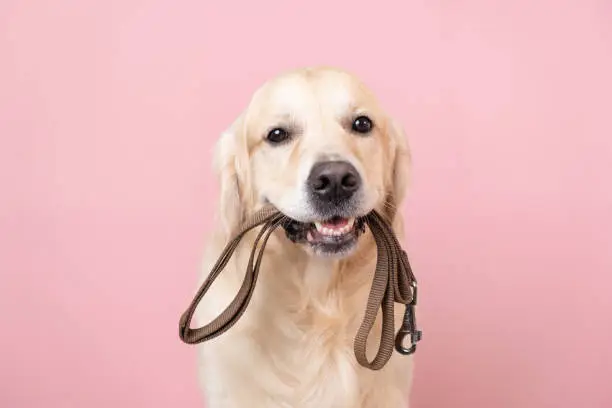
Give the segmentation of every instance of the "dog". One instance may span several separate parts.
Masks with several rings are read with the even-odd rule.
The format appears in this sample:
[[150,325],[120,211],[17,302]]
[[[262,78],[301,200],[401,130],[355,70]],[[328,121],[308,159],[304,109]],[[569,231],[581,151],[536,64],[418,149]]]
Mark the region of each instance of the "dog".
[[[205,251],[202,280],[206,277],[225,246],[240,230],[240,226],[259,209],[270,204],[292,220],[272,234],[265,251],[258,283],[248,308],[236,325],[219,337],[198,346],[198,372],[207,408],[407,408],[412,381],[413,358],[394,353],[385,367],[376,372],[360,366],[353,355],[353,340],[363,317],[376,263],[376,246],[370,232],[360,224],[360,217],[375,209],[389,216],[398,239],[402,240],[404,227],[401,212],[397,211],[407,191],[411,157],[406,135],[399,123],[386,114],[373,94],[356,76],[344,70],[328,67],[307,67],[284,72],[266,82],[256,90],[246,108],[216,142],[214,154],[214,168],[220,188],[215,226]],[[203,326],[221,313],[238,291],[257,231],[245,235],[234,255],[197,310],[195,320]],[[368,342],[368,359],[372,359],[377,349],[381,331],[380,312]],[[395,328],[401,324],[402,308],[396,307]]]

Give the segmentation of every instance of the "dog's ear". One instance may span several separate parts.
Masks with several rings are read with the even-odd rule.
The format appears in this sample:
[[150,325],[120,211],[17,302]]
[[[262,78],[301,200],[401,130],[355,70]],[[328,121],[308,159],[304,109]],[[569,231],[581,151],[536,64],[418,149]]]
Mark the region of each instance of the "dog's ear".
[[411,154],[406,134],[400,123],[393,119],[389,119],[388,126],[391,142],[392,151],[391,156],[392,165],[390,193],[390,205],[396,208],[400,207],[406,195],[409,186],[410,180]]
[[241,114],[227,130],[222,133],[215,146],[214,152],[213,167],[219,183],[220,191],[220,197],[217,217],[223,234],[227,236],[233,236],[245,218],[246,199],[248,192],[248,154],[244,129],[243,115]]

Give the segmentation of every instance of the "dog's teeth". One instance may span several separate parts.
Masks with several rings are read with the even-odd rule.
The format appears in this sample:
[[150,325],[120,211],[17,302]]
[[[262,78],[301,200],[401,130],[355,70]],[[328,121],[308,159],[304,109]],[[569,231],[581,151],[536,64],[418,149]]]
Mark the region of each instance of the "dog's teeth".
[[309,231],[308,230],[306,237],[307,241],[311,242],[314,241],[314,238],[311,232]]
[[[330,228],[326,226],[320,222],[314,222],[315,227],[319,234],[326,236],[340,236],[349,233],[353,229],[355,218],[351,218],[347,220],[345,225],[341,227],[334,228]],[[313,238],[311,234],[310,236],[314,241],[314,236]]]
[[355,220],[355,218],[349,218],[347,221],[347,225],[344,227],[348,230],[349,230],[353,227]]

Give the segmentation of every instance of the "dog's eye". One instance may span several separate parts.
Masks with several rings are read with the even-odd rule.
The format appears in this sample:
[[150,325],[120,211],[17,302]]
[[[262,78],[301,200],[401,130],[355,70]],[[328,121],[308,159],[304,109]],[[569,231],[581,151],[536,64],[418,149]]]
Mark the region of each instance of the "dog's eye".
[[286,129],[280,128],[273,128],[267,135],[266,140],[271,143],[274,144],[278,144],[283,142],[289,139],[290,135],[288,131]]
[[371,119],[366,116],[359,116],[353,121],[352,126],[352,130],[358,133],[360,133],[364,134],[368,133],[372,130],[373,126]]

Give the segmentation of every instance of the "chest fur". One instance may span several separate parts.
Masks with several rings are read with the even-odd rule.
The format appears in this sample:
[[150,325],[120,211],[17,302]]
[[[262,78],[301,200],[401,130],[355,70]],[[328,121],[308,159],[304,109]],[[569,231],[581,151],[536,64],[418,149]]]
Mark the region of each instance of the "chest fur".
[[[257,316],[252,316],[251,340],[262,355],[261,367],[267,370],[267,375],[261,378],[261,386],[270,389],[288,389],[288,393],[278,395],[279,399],[287,399],[298,406],[316,406],[337,407],[356,406],[359,398],[359,372],[363,370],[356,363],[353,351],[353,341],[367,297],[367,287],[353,287],[350,283],[354,280],[342,275],[342,265],[328,260],[314,260],[300,268],[294,265],[286,270],[271,270],[267,276],[262,276],[262,283],[256,311]],[[283,387],[275,387],[278,382],[282,383]],[[271,377],[270,382],[266,384],[266,377]]]
[[[240,395],[230,392],[228,398],[239,399],[236,406],[242,406],[253,400],[267,400],[270,407],[296,407],[303,408],[318,407],[341,408],[366,406],[363,402],[373,391],[382,390],[381,385],[395,387],[386,375],[394,370],[392,363],[381,372],[373,372],[358,365],[354,356],[353,343],[364,312],[371,283],[374,257],[367,256],[368,261],[349,264],[327,259],[302,259],[290,256],[285,252],[276,252],[273,246],[267,253],[253,298],[243,317],[233,328],[212,344],[202,346],[210,372],[206,388],[212,393],[240,385]],[[240,279],[232,279],[228,278],[220,282],[214,295],[209,298],[209,306],[202,309],[213,314],[205,317],[205,321],[218,314],[236,292]],[[377,345],[379,329],[377,324],[372,332],[369,344]],[[387,397],[394,393],[390,389],[384,392]],[[234,264],[239,266],[243,263],[239,260]],[[379,398],[376,406],[382,406]]]

